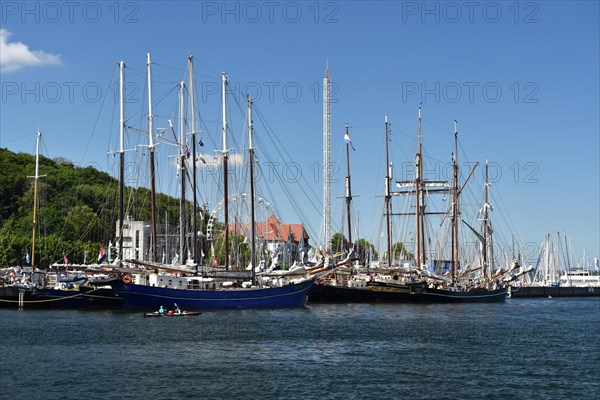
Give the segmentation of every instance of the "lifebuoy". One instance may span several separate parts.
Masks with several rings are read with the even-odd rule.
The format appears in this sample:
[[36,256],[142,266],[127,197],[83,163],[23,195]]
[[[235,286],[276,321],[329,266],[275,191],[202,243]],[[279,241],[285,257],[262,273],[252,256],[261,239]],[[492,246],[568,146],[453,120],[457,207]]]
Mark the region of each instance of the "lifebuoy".
[[122,279],[123,283],[127,284],[131,283],[131,277],[128,275],[124,275]]

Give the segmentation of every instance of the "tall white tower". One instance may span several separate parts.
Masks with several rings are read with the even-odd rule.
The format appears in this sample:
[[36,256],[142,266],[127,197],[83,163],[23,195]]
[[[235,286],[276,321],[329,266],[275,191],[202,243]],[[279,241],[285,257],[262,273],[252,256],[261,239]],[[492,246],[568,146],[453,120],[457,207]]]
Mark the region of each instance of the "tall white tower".
[[328,66],[326,69],[326,75],[323,81],[323,200],[324,250],[325,254],[330,253],[331,247],[331,201],[330,197],[331,185],[331,173],[330,169],[331,163],[330,159],[331,131],[330,110],[331,112],[330,95],[330,80],[328,74]]

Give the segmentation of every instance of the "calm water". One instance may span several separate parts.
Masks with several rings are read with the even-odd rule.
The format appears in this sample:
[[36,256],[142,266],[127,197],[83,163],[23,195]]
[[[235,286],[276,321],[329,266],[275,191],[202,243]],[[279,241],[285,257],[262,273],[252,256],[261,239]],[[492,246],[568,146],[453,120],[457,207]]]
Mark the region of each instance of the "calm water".
[[0,399],[144,399],[149,400],[186,398],[211,399],[267,399],[272,398],[357,399],[483,399],[512,398],[535,399],[591,399],[600,397],[600,300],[589,299],[511,299],[504,304],[462,305],[311,305],[303,309],[209,312],[197,317],[173,318],[143,318],[141,314],[116,311],[86,311],[0,310]]

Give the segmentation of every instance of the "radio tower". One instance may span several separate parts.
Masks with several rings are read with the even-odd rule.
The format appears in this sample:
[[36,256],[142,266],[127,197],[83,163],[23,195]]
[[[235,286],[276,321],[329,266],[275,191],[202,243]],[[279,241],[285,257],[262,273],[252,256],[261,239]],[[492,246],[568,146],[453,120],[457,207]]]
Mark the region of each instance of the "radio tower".
[[331,250],[331,217],[330,213],[331,209],[330,191],[331,187],[330,156],[331,127],[330,116],[331,105],[330,104],[330,80],[328,74],[328,64],[326,67],[326,75],[323,81],[323,186],[323,213],[324,235],[324,252],[327,256]]

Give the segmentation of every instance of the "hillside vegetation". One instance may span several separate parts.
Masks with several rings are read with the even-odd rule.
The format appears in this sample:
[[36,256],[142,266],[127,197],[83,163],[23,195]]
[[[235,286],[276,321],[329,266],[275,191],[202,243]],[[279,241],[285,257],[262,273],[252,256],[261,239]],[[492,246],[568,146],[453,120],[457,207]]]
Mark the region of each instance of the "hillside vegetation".
[[[65,254],[71,263],[83,263],[87,251],[87,263],[95,261],[102,243],[108,244],[110,240],[114,241],[119,211],[118,202],[118,180],[92,167],[78,167],[63,159],[53,160],[40,156],[39,175],[45,175],[38,180],[38,199],[36,253],[35,261],[37,267],[45,267],[54,262],[62,262]],[[0,147],[0,263],[2,267],[25,264],[26,257],[31,248],[33,216],[33,193],[35,165],[35,157],[29,154],[12,152]],[[149,190],[144,188],[126,188],[126,214],[137,220],[149,221],[151,217],[150,198]],[[157,197],[157,212],[174,222],[178,217],[179,201],[160,193]]]

